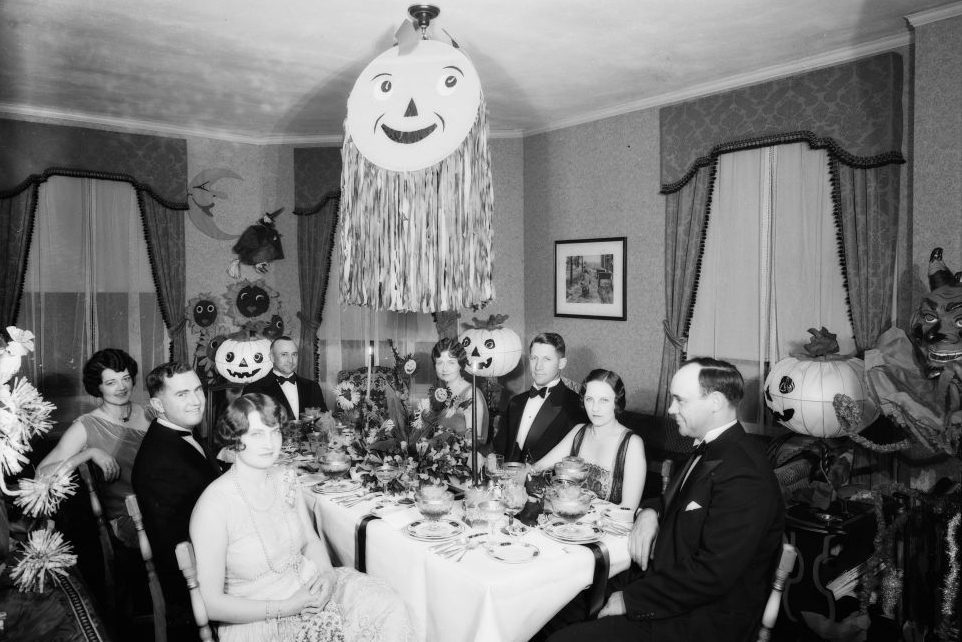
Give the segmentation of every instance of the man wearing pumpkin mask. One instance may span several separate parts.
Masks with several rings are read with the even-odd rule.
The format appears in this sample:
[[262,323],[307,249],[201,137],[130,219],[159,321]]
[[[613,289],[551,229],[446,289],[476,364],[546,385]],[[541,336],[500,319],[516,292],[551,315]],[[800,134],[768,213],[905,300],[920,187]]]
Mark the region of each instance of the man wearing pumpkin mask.
[[195,503],[208,484],[219,475],[219,466],[202,444],[193,436],[193,430],[203,419],[206,406],[206,397],[200,380],[190,365],[172,362],[159,365],[145,377],[151,407],[158,415],[148,428],[134,462],[132,470],[132,484],[143,517],[144,527],[152,548],[157,572],[165,598],[169,640],[198,640],[197,628],[193,621],[188,591],[174,555],[175,544],[189,539],[189,520]]
[[535,336],[529,346],[529,366],[534,385],[527,391],[515,396],[509,401],[500,430],[494,437],[494,453],[504,455],[506,461],[516,461],[529,462],[541,459],[577,425],[587,420],[578,394],[561,382],[561,372],[566,365],[566,345],[560,334],[545,332]]
[[297,375],[295,371],[298,364],[298,349],[296,343],[288,336],[280,336],[271,343],[271,357],[274,365],[270,374],[244,387],[244,393],[261,393],[271,397],[286,410],[290,419],[295,420],[308,408],[318,408],[322,413],[327,410],[321,389],[316,381]]

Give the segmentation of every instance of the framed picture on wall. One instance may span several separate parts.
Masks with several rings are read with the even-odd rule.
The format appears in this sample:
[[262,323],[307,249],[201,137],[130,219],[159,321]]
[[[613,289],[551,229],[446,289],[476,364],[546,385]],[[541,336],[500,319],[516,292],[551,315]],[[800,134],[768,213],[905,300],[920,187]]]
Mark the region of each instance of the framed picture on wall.
[[610,320],[627,320],[626,299],[626,237],[555,241],[555,317],[588,318]]

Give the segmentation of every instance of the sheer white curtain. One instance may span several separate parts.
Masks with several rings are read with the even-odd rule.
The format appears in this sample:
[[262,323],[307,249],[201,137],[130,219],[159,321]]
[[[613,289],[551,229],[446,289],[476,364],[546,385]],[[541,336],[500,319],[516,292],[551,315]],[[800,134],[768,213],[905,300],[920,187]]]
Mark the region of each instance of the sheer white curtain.
[[36,336],[36,358],[31,361],[33,380],[38,382],[45,397],[57,405],[56,420],[69,423],[78,415],[91,409],[96,402],[82,390],[82,367],[93,352],[107,347],[125,349],[139,364],[135,401],[144,402],[143,374],[167,359],[167,334],[158,307],[136,195],[129,183],[57,176],[41,184],[38,206],[18,327],[32,330]]
[[[340,304],[336,281],[333,277],[326,293],[323,320],[318,332],[318,367],[328,407],[332,407],[333,395],[330,389],[336,381],[338,372],[366,366],[366,356],[370,342],[374,343],[374,365],[394,367],[394,360],[388,340],[393,342],[400,355],[415,353],[418,368],[413,378],[413,396],[424,396],[435,379],[430,357],[430,350],[439,338],[431,314],[415,313],[400,313]],[[337,244],[333,254],[330,275],[339,274],[342,256]]]
[[711,356],[733,362],[739,367],[748,385],[743,415],[749,421],[760,421],[764,378],[769,365],[799,350],[810,337],[807,328],[824,326],[837,334],[842,355],[855,352],[853,331],[847,311],[842,271],[839,260],[832,207],[827,154],[801,143],[729,153],[721,156],[713,193],[706,244],[687,347],[688,357]]

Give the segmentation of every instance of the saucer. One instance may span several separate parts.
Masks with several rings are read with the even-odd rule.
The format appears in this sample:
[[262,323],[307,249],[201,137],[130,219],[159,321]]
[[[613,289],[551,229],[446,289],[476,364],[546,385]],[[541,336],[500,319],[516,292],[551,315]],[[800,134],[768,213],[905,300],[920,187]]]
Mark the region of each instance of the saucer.
[[540,554],[540,550],[532,544],[525,542],[502,542],[484,546],[485,552],[491,557],[499,561],[506,563],[522,563],[530,561],[534,559]]
[[313,492],[321,494],[338,494],[350,492],[357,490],[362,486],[361,481],[346,479],[344,480],[328,481],[316,484],[312,488]]
[[453,520],[441,520],[437,522],[430,522],[426,520],[418,520],[409,524],[404,528],[404,532],[407,536],[419,541],[439,541],[453,538],[463,533],[466,527],[463,523]]
[[582,522],[568,523],[561,521],[556,521],[548,524],[543,527],[544,534],[550,538],[563,543],[572,544],[584,544],[599,541],[604,537],[604,530],[593,524]]

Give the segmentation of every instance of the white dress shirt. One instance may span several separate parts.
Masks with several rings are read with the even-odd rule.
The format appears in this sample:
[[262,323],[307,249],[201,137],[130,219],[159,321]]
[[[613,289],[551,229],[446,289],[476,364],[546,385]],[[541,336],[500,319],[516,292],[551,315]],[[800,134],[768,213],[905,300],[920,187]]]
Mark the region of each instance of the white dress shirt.
[[[281,390],[287,399],[293,414],[292,420],[297,420],[300,415],[299,396],[296,384],[292,381],[286,381],[280,384]],[[288,376],[281,373],[273,369],[271,373],[279,377],[284,377]],[[293,374],[289,376],[294,376]]]
[[[545,386],[548,390],[544,396],[529,397],[526,403],[520,423],[516,441],[519,447],[524,449],[525,441],[535,418],[543,405],[552,388],[560,383],[560,376]],[[533,387],[540,389],[537,385]]]
[[172,423],[163,418],[158,418],[157,421],[161,424],[178,432],[187,435],[182,438],[187,442],[192,445],[200,454],[206,458],[206,455],[202,447],[195,439],[191,431]]
[[[718,438],[725,431],[736,424],[738,420],[736,420],[722,426],[708,431],[702,440],[698,440],[694,442],[694,446],[698,446],[703,442],[707,444]],[[688,470],[679,488],[683,487],[695,466],[702,456],[698,455],[692,465]]]

